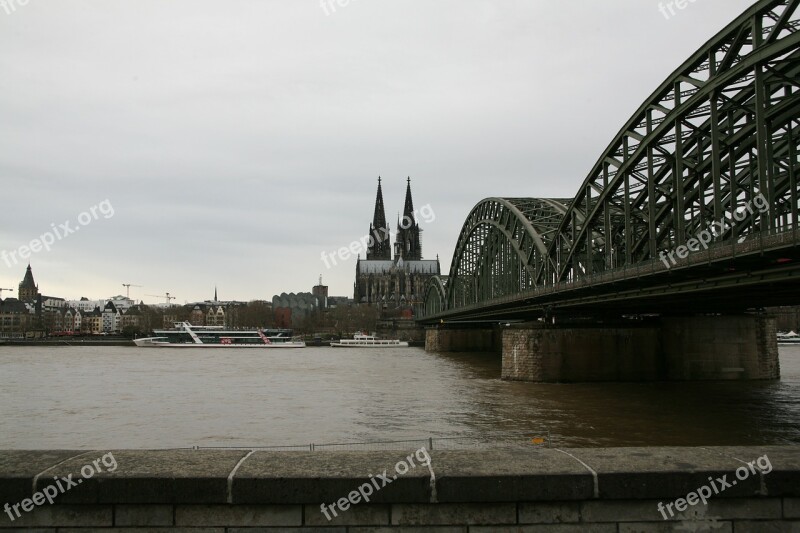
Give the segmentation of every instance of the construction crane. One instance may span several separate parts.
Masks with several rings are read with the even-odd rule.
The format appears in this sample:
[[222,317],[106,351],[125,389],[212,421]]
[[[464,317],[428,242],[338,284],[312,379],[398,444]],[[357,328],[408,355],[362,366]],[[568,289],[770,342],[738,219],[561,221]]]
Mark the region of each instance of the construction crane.
[[130,287],[139,287],[141,288],[143,286],[127,283],[123,283],[122,286],[126,287],[126,296],[129,300],[130,294],[129,295]]
[[169,292],[166,292],[165,295],[155,295],[149,294],[145,296],[148,296],[160,298],[165,298],[167,303],[165,304],[170,305],[172,300],[177,299],[177,297],[172,296],[171,297]]
[[0,298],[2,298],[2,293],[5,291],[14,291],[14,289],[10,289],[0,288]]

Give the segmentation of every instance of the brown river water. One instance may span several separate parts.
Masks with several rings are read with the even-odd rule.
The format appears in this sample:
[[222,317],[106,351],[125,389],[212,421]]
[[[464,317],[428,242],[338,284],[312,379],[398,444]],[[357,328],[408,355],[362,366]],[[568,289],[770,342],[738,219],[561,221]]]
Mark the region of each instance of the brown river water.
[[0,449],[88,449],[279,446],[404,440],[434,438],[435,447],[487,447],[508,442],[525,442],[532,437],[550,435],[554,446],[610,446],[800,444],[800,346],[780,346],[782,380],[770,382],[540,384],[501,381],[499,356],[482,354],[431,354],[417,348],[369,350],[312,347],[298,350],[180,350],[113,347],[0,347]]

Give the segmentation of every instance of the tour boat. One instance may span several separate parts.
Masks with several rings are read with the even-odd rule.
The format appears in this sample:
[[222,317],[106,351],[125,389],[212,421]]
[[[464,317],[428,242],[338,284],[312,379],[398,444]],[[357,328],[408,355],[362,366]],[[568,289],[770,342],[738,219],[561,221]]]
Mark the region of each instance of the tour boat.
[[379,339],[374,336],[361,334],[357,334],[351,339],[344,339],[330,344],[331,347],[368,347],[372,348],[393,347],[408,347],[410,343],[394,339]]
[[156,330],[154,337],[135,339],[134,343],[140,347],[193,348],[301,348],[306,346],[305,341],[293,339],[291,330],[226,330],[219,326],[193,326],[187,322],[176,323],[174,329],[168,330]]
[[777,342],[780,344],[796,344],[800,343],[800,335],[799,335],[793,331],[788,332],[790,333],[778,333],[777,338]]

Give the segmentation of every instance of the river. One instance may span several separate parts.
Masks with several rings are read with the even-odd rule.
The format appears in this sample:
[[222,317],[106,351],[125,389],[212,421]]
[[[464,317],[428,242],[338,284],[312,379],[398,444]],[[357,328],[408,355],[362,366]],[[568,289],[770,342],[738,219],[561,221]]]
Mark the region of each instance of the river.
[[369,350],[314,347],[297,350],[180,350],[113,347],[0,347],[0,449],[93,449],[280,446],[373,441],[435,438],[436,447],[487,446],[549,435],[554,446],[623,446],[800,444],[800,346],[780,346],[782,380],[771,382],[540,384],[501,381],[499,356],[484,354],[431,354],[417,348]]

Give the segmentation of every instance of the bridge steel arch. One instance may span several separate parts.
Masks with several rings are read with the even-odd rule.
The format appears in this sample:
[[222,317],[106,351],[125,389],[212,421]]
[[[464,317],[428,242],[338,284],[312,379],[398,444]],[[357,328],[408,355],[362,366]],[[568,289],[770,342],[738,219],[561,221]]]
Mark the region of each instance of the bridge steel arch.
[[[487,198],[473,208],[460,231],[448,278],[429,283],[430,307],[426,299],[426,316],[430,316],[528,290],[578,281],[604,272],[663,260],[663,254],[690,243],[698,233],[718,223],[714,242],[737,241],[788,231],[797,233],[800,192],[798,177],[800,166],[800,0],[761,0],[753,5],[678,68],[635,112],[602,154],[573,199]],[[767,203],[765,210],[753,208]]]
[[549,261],[548,249],[571,200],[563,199],[504,198],[488,198],[478,203],[472,210],[462,228],[454,254],[446,289],[446,308],[451,309],[515,293],[535,287],[536,275],[543,263]]
[[428,279],[423,292],[424,294],[424,316],[429,316],[437,314],[447,309],[447,303],[446,288],[448,280],[448,276],[444,276],[437,275]]
[[[800,108],[800,38],[797,0],[764,0],[755,4],[709,42],[670,76],[632,116],[601,156],[575,197],[548,252],[551,259],[538,274],[539,283],[568,281],[614,268],[658,258],[660,252],[675,249],[715,222],[724,220],[728,229],[719,239],[741,239],[759,232],[778,231],[797,221],[798,209],[797,166]],[[741,211],[752,204],[760,194],[768,201],[769,211],[749,213],[745,220],[737,220]]]

